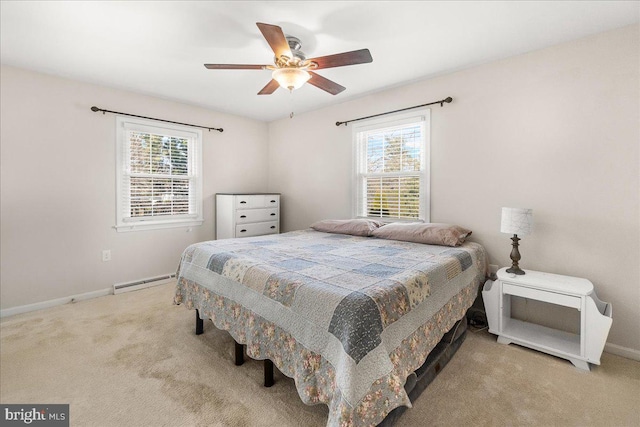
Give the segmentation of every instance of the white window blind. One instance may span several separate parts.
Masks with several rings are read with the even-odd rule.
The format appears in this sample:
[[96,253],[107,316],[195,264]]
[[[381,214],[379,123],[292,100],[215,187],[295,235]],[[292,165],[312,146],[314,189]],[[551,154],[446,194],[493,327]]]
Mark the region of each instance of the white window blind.
[[410,117],[405,116],[392,120],[373,122],[354,129],[356,168],[355,188],[356,200],[356,216],[404,220],[428,220],[428,109],[419,115]]
[[165,125],[159,126],[155,122],[126,119],[119,117],[117,121],[118,127],[118,160],[117,177],[118,181],[117,226],[118,230],[126,231],[138,229],[159,228],[174,226],[198,225],[202,223],[201,178],[200,164],[201,140],[201,131],[186,130],[181,126]]

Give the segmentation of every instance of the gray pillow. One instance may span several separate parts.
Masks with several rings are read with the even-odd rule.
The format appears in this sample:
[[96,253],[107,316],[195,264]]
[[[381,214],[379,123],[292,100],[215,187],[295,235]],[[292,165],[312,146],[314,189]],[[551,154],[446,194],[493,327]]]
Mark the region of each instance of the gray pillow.
[[373,231],[373,236],[379,238],[419,243],[436,245],[453,246],[460,246],[472,232],[472,231],[456,225],[440,223],[390,223],[379,228]]
[[359,236],[372,236],[373,231],[385,224],[379,221],[366,219],[351,219],[347,220],[324,220],[313,223],[311,226],[314,230],[324,232],[330,233],[345,234]]

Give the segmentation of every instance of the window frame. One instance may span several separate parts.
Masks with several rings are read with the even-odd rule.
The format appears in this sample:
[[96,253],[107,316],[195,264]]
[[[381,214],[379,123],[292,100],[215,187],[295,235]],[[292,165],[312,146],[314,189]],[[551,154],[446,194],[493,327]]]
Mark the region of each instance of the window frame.
[[[430,136],[431,122],[430,117],[431,109],[426,108],[404,113],[364,121],[352,128],[353,166],[352,203],[352,214],[354,218],[363,218],[381,220],[387,222],[430,222],[430,187],[431,183],[430,172]],[[385,129],[398,126],[414,124],[420,122],[423,127],[423,134],[420,170],[418,174],[420,181],[418,218],[383,217],[377,216],[369,216],[364,202],[365,198],[364,193],[366,191],[364,177],[367,173],[360,170],[366,166],[366,146],[360,139],[360,133]],[[389,176],[407,175],[406,172],[399,171],[398,173],[389,173]]]
[[[116,116],[116,231],[123,232],[195,226],[200,226],[204,222],[203,213],[202,186],[203,181],[202,172],[202,131],[179,125],[160,123],[156,121],[122,116]],[[137,131],[189,139],[188,178],[190,182],[189,199],[191,213],[179,215],[162,215],[133,218],[125,214],[125,209],[130,200],[130,194],[124,193],[129,191],[125,183],[125,179],[131,172],[126,170],[131,157],[128,136],[128,131]]]

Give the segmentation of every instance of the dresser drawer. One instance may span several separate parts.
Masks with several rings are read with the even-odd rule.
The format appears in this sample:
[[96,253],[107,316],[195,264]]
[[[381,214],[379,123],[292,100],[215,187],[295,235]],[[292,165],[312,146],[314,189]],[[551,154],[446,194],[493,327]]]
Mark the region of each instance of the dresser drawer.
[[279,205],[279,195],[240,195],[236,196],[236,200],[235,207],[238,209],[253,209],[257,208],[278,207]]
[[262,235],[269,234],[275,234],[279,233],[279,225],[278,221],[271,221],[267,222],[253,223],[237,225],[236,230],[235,237],[245,237]]
[[261,209],[240,209],[236,210],[236,224],[240,224],[257,222],[276,221],[278,220],[278,208],[263,208]]

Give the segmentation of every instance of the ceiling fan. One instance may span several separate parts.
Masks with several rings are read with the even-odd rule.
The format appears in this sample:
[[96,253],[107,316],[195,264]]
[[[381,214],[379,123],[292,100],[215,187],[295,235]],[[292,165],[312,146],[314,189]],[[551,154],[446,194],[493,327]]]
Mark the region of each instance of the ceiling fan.
[[372,57],[368,49],[364,49],[308,59],[301,50],[301,44],[298,38],[290,36],[285,36],[280,26],[261,23],[256,23],[275,55],[274,65],[215,64],[204,64],[207,69],[219,69],[262,70],[266,69],[273,70],[272,79],[257,95],[270,95],[280,86],[291,91],[300,87],[307,82],[335,96],[347,88],[317,74],[313,70],[351,65],[372,62]]

